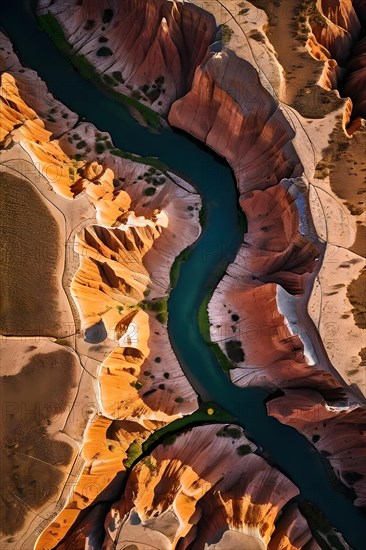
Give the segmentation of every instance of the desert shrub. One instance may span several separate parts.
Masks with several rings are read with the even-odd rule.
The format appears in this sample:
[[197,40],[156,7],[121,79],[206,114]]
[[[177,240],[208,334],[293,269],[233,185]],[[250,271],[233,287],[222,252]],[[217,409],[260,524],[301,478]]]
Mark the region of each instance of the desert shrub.
[[105,9],[103,13],[102,20],[103,23],[106,24],[110,22],[112,20],[114,13],[112,9]]
[[112,73],[112,77],[117,81],[120,83],[124,83],[124,78],[123,80],[122,73],[119,71],[113,71]]
[[248,454],[251,453],[251,448],[249,445],[245,444],[244,444],[242,445],[241,445],[236,449],[237,453],[239,456],[243,456]]
[[112,50],[109,49],[111,48],[106,47],[102,47],[97,50],[96,55],[100,57],[105,57],[110,56],[113,54]]
[[222,44],[227,45],[230,41],[234,31],[226,24],[222,24],[221,27]]
[[151,196],[155,194],[156,190],[154,187],[150,187],[146,188],[143,192],[143,194],[147,196]]
[[95,143],[95,150],[97,154],[101,154],[105,151],[105,147],[104,143],[100,141]]

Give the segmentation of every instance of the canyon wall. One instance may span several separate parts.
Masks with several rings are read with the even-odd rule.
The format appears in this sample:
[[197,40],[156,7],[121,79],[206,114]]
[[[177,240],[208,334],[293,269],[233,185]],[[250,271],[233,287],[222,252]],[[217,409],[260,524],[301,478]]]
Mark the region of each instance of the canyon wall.
[[54,18],[62,27],[67,43],[71,49],[70,55],[85,58],[102,77],[102,82],[114,90],[141,102],[161,114],[167,113],[172,102],[186,92],[190,87],[195,70],[205,57],[209,46],[215,40],[216,28],[214,17],[192,4],[179,2],[131,0],[124,2],[106,0],[96,3],[81,3],[76,1],[67,3],[42,0],[38,5],[38,14],[46,18],[45,25],[55,26]]
[[[71,448],[83,445],[70,488],[65,489],[65,472],[58,479],[59,500],[48,500],[45,523],[37,519],[36,506],[31,512],[38,548],[118,548],[129,539],[143,548],[158,541],[161,548],[224,548],[252,544],[257,548],[319,548],[293,498],[299,492],[288,479],[259,456],[241,429],[223,425],[195,427],[169,444],[161,444],[141,458],[142,443],[158,429],[198,408],[197,396],[186,379],[170,345],[166,324],[166,301],[170,288],[170,269],[176,256],[200,235],[198,212],[202,202],[192,186],[160,164],[117,149],[108,135],[87,122],[78,123],[77,116],[52,98],[34,72],[21,67],[7,39],[2,37],[2,119],[0,133],[2,162],[30,163],[43,176],[36,186],[69,222],[59,232],[72,247],[73,258],[63,257],[58,268],[60,295],[70,300],[62,318],[70,317],[70,332],[49,334],[63,351],[76,350],[82,369],[82,403],[92,403],[85,418],[77,412]],[[311,95],[315,115],[304,117],[280,100],[287,99],[292,106],[305,105],[307,92],[284,89],[284,69],[262,31],[250,38],[257,42],[249,62],[242,58],[250,43],[245,35],[243,51],[237,41],[243,28],[233,17],[233,48],[215,52],[216,26],[214,17],[193,4],[154,2],[53,3],[40,1],[39,15],[53,15],[64,31],[68,55],[88,60],[106,85],[163,114],[169,111],[168,122],[196,137],[228,160],[237,180],[240,205],[248,219],[248,230],[237,256],[212,296],[209,306],[211,338],[232,361],[231,380],[239,386],[257,385],[284,393],[266,403],[269,414],[301,431],[326,458],[341,482],[353,490],[356,505],[364,505],[365,376],[364,313],[362,306],[364,235],[362,187],[364,132],[361,119],[345,137],[345,102],[330,100],[323,111],[322,96]],[[355,91],[353,116],[363,117],[363,40],[355,46],[363,3],[316,4],[328,24],[305,17],[312,30],[307,46],[319,62],[327,61],[320,82],[332,89],[343,73],[338,66],[347,64],[349,86]],[[343,172],[354,184],[351,191],[342,187],[336,175]],[[255,22],[252,7],[248,7],[250,25],[265,26],[264,11]],[[75,387],[63,400],[75,411]],[[7,548],[16,548],[17,540],[3,534]],[[8,339],[9,350],[19,352],[19,342]],[[22,526],[19,538],[35,541]],[[74,456],[72,449],[60,466],[68,465]],[[55,29],[55,20],[48,18],[41,24]],[[129,471],[134,456],[141,459]],[[34,84],[42,93],[33,94]],[[121,500],[119,491],[127,483]]]
[[[180,548],[232,548],[236,547],[297,549],[304,548],[315,549],[319,548],[310,531],[306,521],[295,505],[282,509],[298,492],[295,486],[279,472],[255,454],[256,447],[245,436],[241,428],[233,425],[218,424],[197,427],[157,446],[152,452],[144,457],[129,473],[122,499],[113,504],[105,520],[106,537],[102,546],[105,550],[121,546],[131,540],[136,548],[143,549],[158,546],[163,549]],[[97,529],[93,530],[90,517],[90,529],[87,541],[90,549],[100,547]],[[65,549],[80,541],[78,531],[74,529],[58,548]],[[276,527],[281,515],[281,530]]]
[[[347,430],[343,416],[358,407],[360,416],[364,418],[363,398],[356,388],[348,385],[343,378],[346,374],[344,355],[334,366],[330,361],[313,320],[324,314],[325,297],[311,294],[315,278],[336,285],[335,267],[353,258],[354,276],[359,273],[362,258],[347,251],[338,253],[333,265],[328,261],[329,241],[333,244],[333,233],[318,233],[322,223],[330,224],[323,210],[329,208],[322,196],[313,198],[317,185],[314,179],[314,164],[309,166],[305,144],[295,140],[298,135],[311,142],[310,127],[304,119],[289,117],[290,112],[273,99],[262,86],[252,66],[228,50],[215,54],[197,71],[191,91],[173,105],[169,115],[170,123],[191,133],[227,159],[235,174],[240,195],[239,202],[247,216],[248,232],[235,260],[214,292],[208,308],[211,325],[211,339],[218,344],[232,362],[231,379],[238,385],[264,385],[269,388],[311,388],[318,391],[323,399],[323,407],[328,407],[338,430]],[[362,351],[364,335],[353,319],[353,350]],[[345,481],[349,462],[339,460],[335,472]],[[327,441],[327,457],[337,453],[336,442]],[[358,427],[356,447],[361,448],[364,440],[363,430]],[[344,226],[338,234],[338,242],[347,239],[350,247],[351,243]],[[363,501],[362,489],[354,487],[360,505]],[[317,200],[321,203],[323,211],[318,211]],[[308,312],[309,297],[311,308],[311,318]],[[281,421],[286,422],[286,415],[281,415]],[[357,452],[353,456],[356,469]],[[348,370],[352,359],[348,356]],[[362,379],[360,389],[365,390]],[[343,325],[340,317],[336,322]]]

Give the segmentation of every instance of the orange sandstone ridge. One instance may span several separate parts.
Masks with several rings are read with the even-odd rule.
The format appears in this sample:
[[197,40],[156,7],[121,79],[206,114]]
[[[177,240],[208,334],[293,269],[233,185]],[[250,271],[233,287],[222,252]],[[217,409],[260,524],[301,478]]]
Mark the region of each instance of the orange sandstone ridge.
[[[102,548],[107,550],[132,540],[137,549],[145,550],[151,547],[164,549],[187,548],[216,548],[299,549],[303,548],[318,549],[318,545],[312,536],[306,521],[295,505],[281,512],[286,503],[298,493],[296,487],[283,475],[254,453],[257,447],[245,437],[242,429],[232,425],[220,424],[196,427],[176,437],[175,441],[163,443],[137,464],[129,473],[123,498],[113,504],[105,520],[106,535]],[[98,525],[93,522],[93,509],[78,527],[71,530],[59,548],[81,547],[86,540],[90,549],[100,548]]]
[[[213,295],[209,308],[212,337],[235,364],[231,379],[240,385],[257,384],[284,389],[284,396],[268,403],[269,413],[302,431],[319,449],[328,452],[330,462],[343,482],[355,489],[358,505],[365,501],[359,475],[363,474],[364,409],[359,406],[362,398],[349,372],[349,358],[344,351],[331,357],[334,341],[327,333],[336,315],[339,342],[352,331],[352,361],[361,352],[362,330],[353,319],[359,319],[357,293],[337,288],[339,268],[347,267],[347,285],[359,278],[361,271],[360,245],[354,253],[361,214],[350,214],[329,183],[313,175],[332,129],[340,126],[333,112],[319,123],[320,138],[307,120],[274,99],[274,91],[281,80],[279,65],[265,38],[258,40],[261,61],[249,63],[228,50],[209,56],[206,51],[216,32],[213,18],[190,4],[159,2],[127,2],[110,5],[90,3],[87,20],[82,6],[69,7],[62,3],[41,2],[41,13],[53,11],[73,47],[80,38],[84,54],[91,43],[94,49],[88,57],[99,72],[112,79],[118,89],[163,113],[183,92],[189,92],[171,106],[169,121],[199,138],[228,160],[236,175],[241,204],[248,217],[248,233],[237,257]],[[85,464],[64,510],[39,538],[36,548],[54,548],[83,509],[93,502],[83,519],[75,524],[60,548],[98,548],[101,523],[104,519],[103,498],[118,500],[121,465],[130,443],[138,444],[159,427],[196,407],[196,395],[184,377],[170,347],[164,324],[154,311],[154,304],[163,300],[169,289],[169,270],[175,255],[199,235],[197,218],[191,219],[186,206],[199,206],[199,199],[190,186],[170,173],[152,173],[159,183],[152,199],[146,200],[148,166],[110,154],[108,145],[102,154],[95,155],[96,138],[109,145],[110,137],[88,124],[70,125],[57,134],[47,125],[53,115],[26,101],[11,61],[4,77],[6,114],[1,141],[7,147],[20,147],[39,165],[54,191],[66,198],[87,201],[96,215],[76,231],[75,250],[81,261],[70,286],[78,308],[78,324],[87,342],[77,343],[84,353],[98,353],[98,346],[110,345],[96,372],[97,414],[86,432],[82,454]],[[290,507],[278,521],[278,512],[297,492],[293,484],[254,453],[232,455],[240,444],[254,448],[241,434],[241,439],[217,438],[218,427],[204,426],[183,435],[171,446],[160,446],[135,466],[128,477],[125,496],[112,507],[105,526],[107,534],[104,549],[142,536],[141,550],[156,536],[162,548],[198,546],[211,540],[210,546],[254,543],[259,548],[318,548],[296,506]],[[325,38],[338,54],[351,42],[346,29],[332,33],[335,25],[348,27],[354,14],[345,2]],[[126,33],[124,19],[117,21],[117,7],[137,15]],[[141,22],[147,15],[153,24],[141,35]],[[49,175],[45,167],[55,162],[63,177],[57,179],[55,167]],[[271,491],[267,499],[258,483],[263,478]],[[175,249],[171,249],[171,232],[182,237]],[[83,141],[82,160],[71,159]],[[178,383],[185,391],[177,402],[174,392]],[[195,39],[188,43],[181,37],[195,30]],[[263,69],[269,58],[271,73],[268,78]],[[340,320],[347,303],[350,313],[346,320]],[[157,256],[162,254],[167,261],[157,264]],[[346,436],[352,423],[352,443]],[[335,79],[330,62],[328,79]],[[163,361],[173,366],[168,374]],[[326,58],[325,45],[318,48]],[[352,295],[354,314],[348,296]]]
[[[74,424],[72,435],[82,448],[74,467],[71,480],[58,476],[60,500],[52,500],[57,491],[52,493],[47,503],[45,520],[33,519],[33,535],[28,531],[20,532],[6,543],[8,548],[16,548],[17,540],[34,540],[62,508],[53,525],[45,530],[36,544],[37,548],[52,548],[60,541],[81,511],[109,486],[122,467],[130,442],[142,442],[158,428],[197,408],[197,396],[184,376],[170,345],[166,328],[165,301],[170,288],[169,272],[175,257],[198,237],[200,230],[198,218],[200,199],[192,186],[173,173],[160,171],[152,166],[111,154],[112,146],[109,135],[99,132],[92,124],[82,123],[74,127],[76,116],[55,102],[35,73],[21,67],[6,38],[2,37],[5,47],[1,62],[8,72],[2,74],[1,99],[3,115],[0,126],[2,148],[1,159],[9,169],[12,164],[22,172],[24,163],[32,164],[31,177],[41,193],[55,203],[67,220],[65,239],[75,243],[75,254],[81,257],[76,265],[72,254],[65,255],[63,269],[71,288],[70,307],[75,299],[78,308],[72,307],[76,330],[60,345],[74,348],[80,358],[85,371],[79,382],[79,392],[75,401],[69,405]],[[33,81],[45,92],[38,97],[28,91]],[[49,130],[45,100],[55,120]],[[7,346],[17,354],[18,340],[9,340]],[[70,113],[70,125],[64,122],[64,112]],[[96,153],[96,143],[103,142],[102,152]],[[154,196],[145,194],[144,190],[153,186]],[[83,416],[89,403],[88,417]],[[32,108],[28,103],[28,97],[32,97]],[[88,215],[80,216],[81,209]]]

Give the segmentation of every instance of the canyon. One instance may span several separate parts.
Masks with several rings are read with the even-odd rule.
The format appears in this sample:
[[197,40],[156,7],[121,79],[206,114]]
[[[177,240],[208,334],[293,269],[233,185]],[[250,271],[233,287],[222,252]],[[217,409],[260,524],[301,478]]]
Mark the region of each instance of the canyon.
[[[238,251],[225,255],[224,275],[214,288],[206,288],[209,334],[234,386],[267,390],[267,414],[303,434],[349,492],[355,506],[365,506],[365,444],[364,307],[361,302],[364,277],[364,145],[362,39],[357,43],[363,3],[340,2],[338,11],[325,1],[305,15],[307,43],[298,53],[311,74],[315,56],[322,92],[317,97],[316,82],[311,87],[312,113],[303,109],[298,96],[286,88],[285,69],[270,42],[275,31],[273,13],[268,37],[253,38],[271,17],[254,4],[215,3],[219,10],[210,10],[209,3],[132,2],[72,3],[40,1],[38,11],[41,18],[54,17],[68,45],[66,55],[84,57],[108,86],[134,100],[127,107],[146,126],[151,115],[135,103],[146,105],[226,159],[232,169],[248,227]],[[173,263],[183,250],[202,237],[199,217],[202,201],[195,187],[154,157],[140,157],[114,146],[112,136],[84,120],[53,98],[35,72],[20,65],[7,37],[1,36],[2,94],[1,161],[6,178],[27,174],[67,250],[59,253],[50,276],[58,289],[47,291],[57,298],[59,330],[43,320],[46,331],[17,329],[23,338],[48,337],[33,347],[43,356],[52,348],[73,355],[82,390],[63,397],[75,420],[51,418],[49,434],[53,440],[62,423],[72,449],[61,466],[73,464],[74,483],[66,489],[66,472],[56,479],[57,489],[41,502],[48,515],[43,523],[27,512],[15,538],[16,526],[1,539],[8,549],[31,543],[37,548],[123,548],[126,541],[141,549],[159,544],[161,548],[232,548],[250,544],[257,548],[330,548],[333,543],[349,548],[341,534],[330,527],[315,527],[310,513],[297,502],[298,489],[253,441],[256,435],[223,422],[215,405],[204,408],[204,426],[189,426],[204,395],[176,349],[170,326]],[[155,443],[150,438],[186,416],[189,427]],[[332,60],[347,67],[341,93],[352,87],[352,103],[334,90],[340,72]],[[10,355],[23,349],[12,329],[5,328],[5,346]],[[28,372],[33,360],[24,353],[16,372]],[[54,19],[43,19],[42,28],[55,31]],[[352,189],[343,189],[340,176],[352,178]],[[127,33],[122,31],[130,20],[139,22]],[[315,27],[319,17],[327,18],[327,27]],[[111,55],[94,53],[111,45]],[[195,33],[195,41],[185,41],[186,33]],[[141,34],[146,19],[154,24]],[[38,541],[28,533],[33,523]]]

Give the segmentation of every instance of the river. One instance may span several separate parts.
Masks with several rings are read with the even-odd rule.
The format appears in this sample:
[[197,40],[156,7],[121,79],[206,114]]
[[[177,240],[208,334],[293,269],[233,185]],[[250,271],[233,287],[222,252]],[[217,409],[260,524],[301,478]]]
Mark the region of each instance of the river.
[[230,169],[222,159],[190,137],[164,128],[155,134],[138,124],[123,105],[117,103],[105,95],[91,83],[80,76],[65,57],[61,55],[50,39],[38,28],[28,0],[2,2],[0,9],[0,24],[11,39],[23,65],[37,71],[55,97],[101,130],[110,132],[115,145],[124,150],[145,156],[157,156],[173,170],[196,184],[206,208],[206,222],[201,236],[192,247],[189,259],[182,264],[178,281],[169,298],[169,318],[168,325],[171,342],[187,377],[202,398],[212,400],[236,417],[257,444],[270,454],[271,463],[291,479],[300,490],[302,497],[315,503],[355,550],[365,549],[366,531],[364,517],[348,498],[333,487],[323,459],[309,442],[295,430],[267,416],[264,401],[269,392],[259,388],[236,388],[221,369],[212,351],[202,338],[198,325],[197,314],[200,304],[207,293],[209,282],[220,267],[222,276],[228,263],[233,259],[243,237],[237,222],[238,200],[235,181]]

